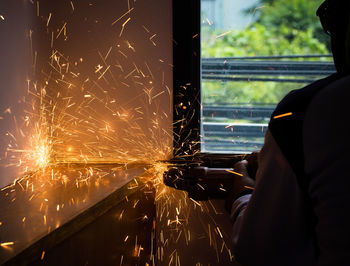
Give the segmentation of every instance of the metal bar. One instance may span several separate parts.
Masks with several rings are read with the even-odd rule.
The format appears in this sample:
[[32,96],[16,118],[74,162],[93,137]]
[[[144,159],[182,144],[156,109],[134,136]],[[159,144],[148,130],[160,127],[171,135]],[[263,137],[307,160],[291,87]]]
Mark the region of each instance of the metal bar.
[[203,118],[210,118],[214,119],[216,118],[239,119],[261,119],[261,120],[265,119],[269,119],[275,107],[274,106],[262,107],[245,107],[229,106],[231,107],[225,106],[208,106],[204,105],[202,113],[203,113]]
[[[318,62],[276,61],[247,61],[249,60],[241,61],[236,61],[237,58],[225,58],[221,59],[213,58],[202,60],[202,78],[205,80],[239,81],[250,81],[273,82],[309,83],[312,82],[321,76],[325,76],[333,74],[335,71],[334,62],[324,62],[316,61]],[[315,79],[285,78],[288,76],[297,76],[302,77],[311,76]],[[271,78],[270,76],[284,76],[284,78]],[[301,58],[294,55],[294,57],[279,57],[282,58]],[[241,75],[251,75],[248,78]],[[229,76],[231,75],[239,75],[241,76]],[[270,57],[275,59],[278,57]],[[268,77],[262,77],[262,75],[266,76]]]
[[311,83],[315,81],[316,80],[306,79],[282,79],[264,78],[244,77],[224,77],[214,76],[204,75],[203,74],[202,79],[209,80],[213,80],[230,81],[236,82],[239,81],[258,82],[279,82],[298,83]]
[[257,61],[243,60],[236,61],[228,60],[221,61],[215,60],[202,60],[202,64],[205,66],[239,66],[249,66],[254,67],[259,66],[263,66],[267,67],[276,66],[288,67],[293,66],[297,67],[314,66],[318,67],[321,66],[334,69],[334,63],[325,61],[326,62],[318,61],[271,61],[261,60]]
[[238,59],[278,59],[297,58],[326,58],[333,57],[333,55],[331,54],[320,54],[318,55],[292,55],[284,56],[286,55],[276,56],[264,56],[242,57],[237,57],[219,58],[203,58],[203,60],[211,59],[215,59],[222,60],[229,59],[233,60]]
[[276,76],[274,75],[283,76],[316,76],[330,75],[334,73],[333,71],[319,69],[311,70],[269,70],[253,70],[241,69],[231,70],[233,69],[227,70],[215,70],[211,69],[209,70],[203,70],[202,73],[204,75],[264,75],[269,76],[271,75]]

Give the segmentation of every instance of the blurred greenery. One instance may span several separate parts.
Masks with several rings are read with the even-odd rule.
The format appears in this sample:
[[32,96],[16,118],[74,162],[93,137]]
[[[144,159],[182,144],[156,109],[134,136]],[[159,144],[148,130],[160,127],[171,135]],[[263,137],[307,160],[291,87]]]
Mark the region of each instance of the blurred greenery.
[[[305,31],[301,30],[293,29],[283,24],[276,28],[271,29],[259,23],[255,23],[245,30],[234,30],[219,38],[216,37],[221,35],[221,32],[212,31],[207,27],[204,28],[202,34],[202,57],[224,57],[247,56],[259,56],[282,55],[322,54],[328,54],[329,52],[325,44],[321,42],[313,36],[313,29],[311,28]],[[294,38],[289,38],[292,34]]]
[[[245,12],[250,14],[251,10],[256,10],[258,13],[258,18],[256,22],[261,24],[269,28],[277,28],[282,25],[287,26],[292,29],[295,29],[299,31],[306,31],[311,29],[314,37],[322,43],[325,43],[329,49],[330,48],[329,37],[325,35],[316,13],[317,8],[319,7],[324,0],[284,0],[260,0],[258,4]],[[292,33],[289,35],[285,35],[286,38],[292,38],[296,36]]]
[[267,104],[272,105],[277,104],[279,100],[291,90],[296,88],[296,84],[283,83],[283,86],[275,82],[229,82],[207,81],[202,82],[203,91],[202,89],[202,95],[205,105],[231,105],[229,106],[238,105],[242,105],[242,104],[250,106],[257,105],[265,105]]
[[[282,55],[299,55],[328,54],[330,53],[328,36],[323,32],[318,19],[315,14],[318,6],[322,3],[322,0],[260,0],[259,4],[245,13],[256,13],[256,20],[243,30],[233,30],[228,32],[218,30],[214,30],[207,24],[203,23],[202,28],[202,58],[217,57],[263,56]],[[213,105],[230,105],[242,103],[275,104],[290,90],[300,88],[303,84],[284,83],[276,82],[231,82],[209,81],[203,80],[202,87],[203,103]]]

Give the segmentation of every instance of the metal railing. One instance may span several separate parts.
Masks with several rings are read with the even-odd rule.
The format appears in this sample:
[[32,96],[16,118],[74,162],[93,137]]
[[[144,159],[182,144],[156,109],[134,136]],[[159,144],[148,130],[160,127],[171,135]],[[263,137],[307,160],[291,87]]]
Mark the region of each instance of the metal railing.
[[[202,58],[202,79],[206,80],[230,82],[247,81],[274,82],[304,83],[310,83],[322,77],[335,73],[334,63],[330,61],[320,61],[321,58],[331,57],[331,55],[310,55],[300,56],[297,55],[293,56],[246,57],[224,58]],[[202,150],[212,152],[248,152],[261,148],[270,118],[275,106],[264,106],[260,105],[252,106],[204,106],[202,110]],[[228,121],[235,121],[249,120],[251,123],[229,123]],[[308,59],[314,59],[319,61],[311,61]],[[305,61],[297,61],[301,59]]]
[[[214,122],[206,121],[202,123],[202,143],[203,150],[221,152],[230,151],[243,152],[257,150],[262,146],[270,117],[274,109],[272,106],[266,107],[253,107],[233,106],[229,107],[225,106],[204,106],[202,112],[204,120],[213,120]],[[265,123],[238,123],[218,122],[216,121],[229,120],[227,119],[266,121]]]
[[[311,55],[307,56],[280,56],[260,57],[220,58],[202,58],[202,79],[209,80],[234,81],[268,81],[281,82],[304,83],[311,83],[319,77],[329,75],[335,72],[334,62],[330,61],[295,61],[295,60],[317,58],[328,58],[332,55]],[[294,61],[289,60],[291,59],[295,59]]]

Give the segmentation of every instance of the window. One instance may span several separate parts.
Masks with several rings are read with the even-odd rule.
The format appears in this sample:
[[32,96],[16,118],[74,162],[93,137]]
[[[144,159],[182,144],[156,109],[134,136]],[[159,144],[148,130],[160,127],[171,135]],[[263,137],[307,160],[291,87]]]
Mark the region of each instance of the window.
[[[210,12],[207,0],[202,0],[201,17],[201,67],[202,71],[201,90],[202,113],[201,120],[201,152],[245,153],[260,149],[263,142],[270,116],[277,103],[291,90],[300,88],[335,71],[331,59],[329,46],[324,34],[320,29],[318,19],[315,14],[317,8],[322,1],[315,1],[311,4],[306,1],[288,1],[276,0],[272,1],[260,0],[237,0],[233,1],[215,0],[215,17],[209,16]],[[268,4],[273,1],[273,5]]]
[[[186,9],[183,8],[184,3],[174,3],[174,82],[174,137],[175,155],[205,154],[206,156],[247,153],[261,148],[271,114],[278,102],[291,90],[301,88],[312,82],[335,72],[330,51],[328,36],[323,33],[321,26],[315,13],[322,0],[305,1],[297,0],[290,1],[278,0],[196,0],[187,5]],[[187,24],[186,27],[181,26],[185,20]]]

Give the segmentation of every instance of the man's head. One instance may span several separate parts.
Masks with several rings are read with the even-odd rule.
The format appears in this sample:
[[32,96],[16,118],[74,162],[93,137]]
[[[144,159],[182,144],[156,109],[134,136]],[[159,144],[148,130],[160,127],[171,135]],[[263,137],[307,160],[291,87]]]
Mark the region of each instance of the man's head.
[[320,17],[321,23],[324,29],[331,37],[332,50],[335,64],[337,71],[341,73],[345,72],[350,73],[350,0],[326,0],[319,8],[316,14]]

